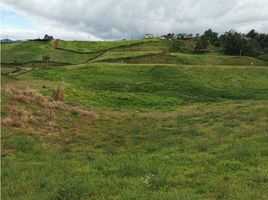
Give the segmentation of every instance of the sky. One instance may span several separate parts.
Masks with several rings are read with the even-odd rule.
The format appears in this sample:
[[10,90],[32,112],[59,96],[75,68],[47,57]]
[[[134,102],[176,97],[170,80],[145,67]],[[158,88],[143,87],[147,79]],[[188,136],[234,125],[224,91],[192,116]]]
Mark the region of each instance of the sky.
[[168,0],[81,0],[48,0],[44,1],[36,0],[1,0],[1,38],[22,39],[42,38],[46,34],[52,35],[55,38],[70,40],[104,40],[127,39],[138,39],[147,33],[158,35],[170,33],[201,33],[210,28],[215,31],[221,33],[232,29],[241,32],[245,33],[252,29],[254,29],[260,32],[268,33],[268,0]]

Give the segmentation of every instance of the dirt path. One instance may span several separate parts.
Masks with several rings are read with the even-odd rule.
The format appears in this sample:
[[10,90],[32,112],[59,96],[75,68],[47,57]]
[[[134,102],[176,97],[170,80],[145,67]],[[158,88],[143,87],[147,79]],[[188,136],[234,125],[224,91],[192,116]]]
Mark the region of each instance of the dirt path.
[[20,70],[13,72],[9,73],[8,75],[12,76],[16,76],[29,72],[33,70],[33,68],[25,67],[24,68],[20,68]]

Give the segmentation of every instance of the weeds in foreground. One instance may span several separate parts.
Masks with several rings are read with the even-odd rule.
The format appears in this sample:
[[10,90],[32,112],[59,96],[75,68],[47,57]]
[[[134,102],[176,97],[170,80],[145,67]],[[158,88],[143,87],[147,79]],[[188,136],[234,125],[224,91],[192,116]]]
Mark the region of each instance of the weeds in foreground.
[[[49,121],[54,119],[57,115],[57,111],[66,111],[72,113],[76,113],[80,117],[92,119],[97,118],[98,114],[93,111],[82,109],[78,107],[74,107],[64,103],[64,102],[52,100],[52,101],[40,94],[36,91],[32,89],[28,88],[24,89],[16,88],[10,88],[3,91],[6,92],[11,96],[11,98],[6,108],[6,113],[5,111],[6,116],[2,119],[1,123],[3,126],[20,127],[24,127],[36,123],[40,118],[44,118]],[[56,99],[63,100],[63,92],[58,88],[58,92]],[[34,105],[38,105],[38,113],[34,113],[32,108]]]
[[57,88],[53,90],[52,95],[52,97],[54,101],[58,101],[63,102],[64,100],[64,95],[63,91],[60,87],[59,85]]

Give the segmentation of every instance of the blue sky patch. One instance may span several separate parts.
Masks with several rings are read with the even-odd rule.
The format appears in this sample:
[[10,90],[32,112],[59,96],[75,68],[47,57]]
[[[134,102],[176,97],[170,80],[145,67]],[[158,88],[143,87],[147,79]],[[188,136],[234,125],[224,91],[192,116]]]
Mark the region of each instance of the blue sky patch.
[[30,17],[28,17],[25,15],[15,11],[2,4],[1,7],[1,25],[2,29],[38,29],[38,25],[31,20]]

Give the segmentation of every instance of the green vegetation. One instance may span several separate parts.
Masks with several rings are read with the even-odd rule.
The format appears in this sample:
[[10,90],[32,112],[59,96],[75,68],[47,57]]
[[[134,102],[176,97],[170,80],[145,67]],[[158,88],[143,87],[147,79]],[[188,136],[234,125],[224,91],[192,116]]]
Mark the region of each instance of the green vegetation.
[[158,40],[143,40],[146,42],[139,43],[135,45],[128,45],[122,46],[119,48],[115,49],[115,51],[121,50],[122,51],[169,51],[173,49],[171,41],[165,41],[167,40],[162,41]]
[[[268,110],[268,66],[267,61],[251,57],[225,56],[216,47],[210,48],[210,52],[202,54],[193,54],[195,45],[194,41],[143,40],[139,41],[90,42],[60,41],[58,49],[54,49],[52,44],[45,42],[26,42],[2,45],[2,63],[13,63],[1,68],[2,80],[1,122],[2,152],[2,198],[7,200],[20,199],[42,199],[46,200],[105,199],[187,199],[191,200],[208,199],[233,199],[248,200],[255,199],[266,200],[268,195],[268,139],[267,132]],[[49,63],[38,63],[36,67],[23,67],[22,62],[42,61],[42,56],[49,56]],[[53,92],[56,88],[64,93],[64,101],[53,102]],[[53,61],[58,62],[63,66],[54,65]],[[64,62],[74,64],[64,66]]]
[[155,40],[142,40],[132,41],[120,40],[122,41],[118,41],[94,42],[74,41],[60,41],[60,48],[62,48],[76,51],[83,52],[96,52],[105,50],[110,49],[115,49],[127,47],[131,45],[137,45],[147,43]]
[[123,51],[117,52],[113,51],[109,51],[100,56],[95,59],[94,60],[94,61],[98,61],[110,59],[116,59],[127,58],[141,56],[145,56],[149,55],[156,54],[160,53],[160,51]]
[[51,68],[37,69],[27,74],[27,77],[44,80],[55,81],[64,79],[65,85],[66,101],[75,104],[117,109],[124,108],[128,109],[149,110],[159,110],[174,109],[178,107],[183,103],[192,102],[203,102],[220,101],[228,99],[268,99],[268,70],[262,67],[258,68],[228,67],[214,67],[216,66],[206,67],[178,66],[148,65],[105,64],[104,64],[90,64],[77,67],[59,68],[55,69]]
[[1,70],[1,74],[6,75],[13,72],[17,70],[16,68],[12,67],[2,67]]
[[263,60],[251,57],[241,56],[229,56],[214,54],[205,54],[203,55],[193,54],[171,53],[164,53],[166,54],[155,55],[153,54],[129,57],[125,58],[116,58],[107,60],[107,61],[112,62],[136,63],[147,64],[155,64],[159,63],[164,64],[173,64],[194,65],[222,65],[245,66],[267,66],[268,62],[265,60]]
[[28,42],[23,42],[7,44],[2,44],[1,47],[2,58],[1,62],[4,63],[15,63],[15,64],[28,62],[35,61],[42,61],[42,57],[47,55],[49,56],[51,61],[63,63],[77,64],[86,62],[89,58],[94,56],[94,54],[86,55],[88,54],[81,54],[55,49],[53,47],[49,42],[42,41],[36,42],[38,41],[26,41]]
[[258,57],[267,54],[268,50],[267,48],[268,40],[268,34],[263,33],[259,33],[257,32],[253,29],[246,34],[242,34],[233,30],[226,32],[218,37],[218,33],[214,32],[210,29],[207,29],[202,36],[197,35],[195,39],[196,39],[195,51],[201,53],[199,52],[204,52],[206,51],[209,44],[215,47],[221,47],[223,52],[229,55],[234,55]]

